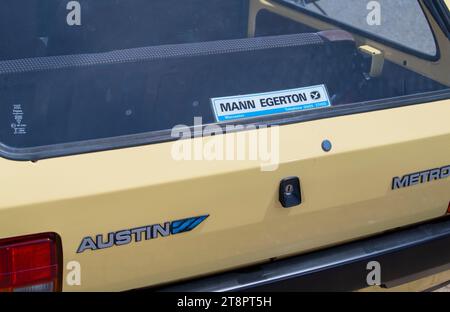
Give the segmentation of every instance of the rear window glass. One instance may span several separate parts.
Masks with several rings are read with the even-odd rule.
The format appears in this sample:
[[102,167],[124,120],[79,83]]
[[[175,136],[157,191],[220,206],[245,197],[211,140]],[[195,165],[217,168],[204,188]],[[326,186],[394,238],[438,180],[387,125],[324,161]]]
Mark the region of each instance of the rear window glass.
[[[15,154],[26,148],[28,155],[50,152],[55,146],[73,152],[91,148],[85,141],[94,142],[100,149],[131,145],[131,136],[142,138],[146,142],[170,140],[170,130],[177,125],[193,126],[195,117],[201,117],[203,124],[270,122],[279,119],[331,113],[349,105],[422,94],[448,88],[440,83],[388,61],[378,77],[370,77],[370,58],[360,52],[351,34],[338,29],[322,32],[305,22],[295,21],[278,10],[254,9],[259,0],[79,0],[1,0],[0,5],[0,136],[1,148]],[[408,38],[415,29],[426,22],[415,1],[395,1],[391,9],[400,13],[408,27],[389,18],[390,31],[383,29],[380,34],[390,34],[392,40]],[[367,11],[359,12],[358,1],[317,1],[310,4],[292,0],[291,4],[299,5],[328,14],[336,14],[335,18],[344,20],[363,30],[365,26],[357,23],[359,13],[366,17]],[[425,37],[415,32],[415,44],[432,54],[433,41],[427,31]],[[415,15],[415,24],[407,22]],[[391,12],[386,16],[398,16]],[[348,5],[336,6],[337,2]]]
[[294,0],[280,0],[280,2],[284,2],[307,10],[338,22],[355,28],[417,52],[431,56],[437,55],[437,49],[432,31],[418,1],[412,0],[382,0],[372,1],[350,0],[322,0],[316,1]]

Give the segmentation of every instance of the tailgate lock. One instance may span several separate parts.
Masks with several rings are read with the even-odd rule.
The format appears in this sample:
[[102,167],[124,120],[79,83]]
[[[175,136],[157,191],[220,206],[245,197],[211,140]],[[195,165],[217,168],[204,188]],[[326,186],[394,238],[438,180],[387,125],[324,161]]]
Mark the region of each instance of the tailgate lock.
[[300,185],[300,181],[298,177],[290,177],[283,179],[280,183],[279,196],[279,200],[281,204],[284,208],[289,208],[300,205],[302,201],[301,194]]

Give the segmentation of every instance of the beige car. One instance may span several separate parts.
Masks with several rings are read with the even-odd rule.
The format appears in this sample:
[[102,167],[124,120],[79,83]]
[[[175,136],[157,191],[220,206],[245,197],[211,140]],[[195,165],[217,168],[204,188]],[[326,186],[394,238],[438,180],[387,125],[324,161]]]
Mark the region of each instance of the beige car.
[[1,0],[0,11],[0,291],[123,291],[136,289],[178,291],[426,290],[450,280],[450,88],[450,14],[447,0],[356,1],[244,0],[47,0]]

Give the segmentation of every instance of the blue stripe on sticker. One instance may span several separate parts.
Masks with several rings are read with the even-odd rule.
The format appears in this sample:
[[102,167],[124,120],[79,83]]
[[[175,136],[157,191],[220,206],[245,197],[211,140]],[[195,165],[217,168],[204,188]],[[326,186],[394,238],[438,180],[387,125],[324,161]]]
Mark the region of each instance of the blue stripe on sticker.
[[301,105],[296,106],[287,108],[281,108],[263,111],[251,112],[232,115],[218,117],[219,121],[227,121],[246,118],[253,118],[263,116],[278,114],[287,113],[297,111],[304,111],[314,109],[329,107],[331,106],[331,102],[327,101],[317,103]]

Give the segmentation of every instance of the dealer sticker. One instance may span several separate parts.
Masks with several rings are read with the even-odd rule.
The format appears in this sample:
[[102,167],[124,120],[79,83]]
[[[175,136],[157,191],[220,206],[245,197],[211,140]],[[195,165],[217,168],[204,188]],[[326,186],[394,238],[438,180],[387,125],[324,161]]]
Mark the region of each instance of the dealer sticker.
[[211,100],[215,117],[217,122],[229,121],[247,118],[252,118],[271,115],[324,108],[332,106],[325,86],[326,85],[318,85],[316,86],[255,94],[234,96],[228,97],[212,98]]

